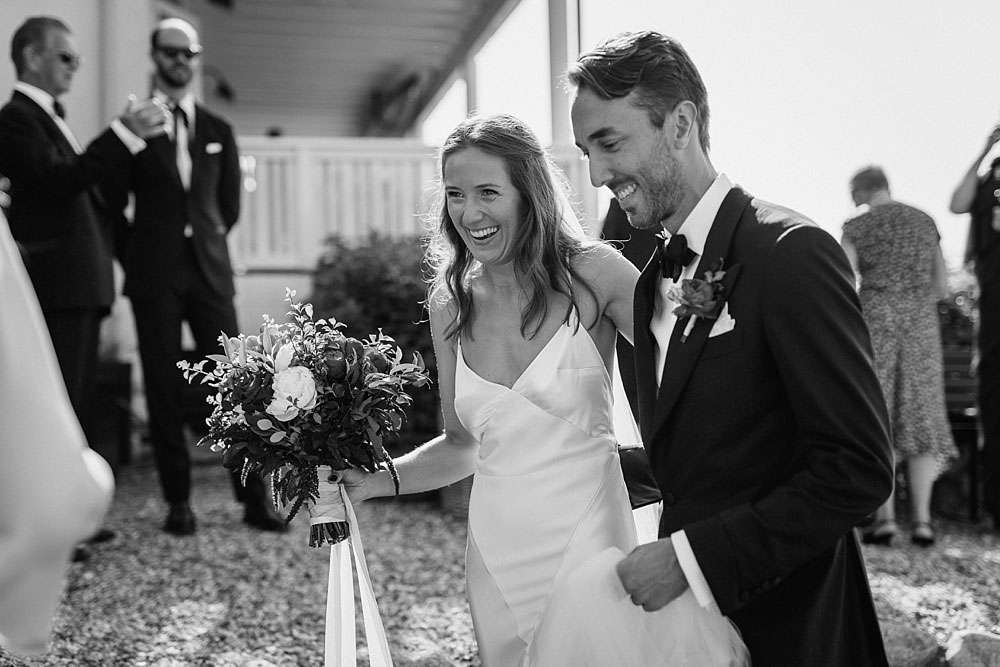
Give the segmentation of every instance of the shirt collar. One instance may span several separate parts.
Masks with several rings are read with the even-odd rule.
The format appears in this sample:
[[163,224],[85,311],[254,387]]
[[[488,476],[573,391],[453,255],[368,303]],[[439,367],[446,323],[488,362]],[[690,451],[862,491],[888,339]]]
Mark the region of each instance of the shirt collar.
[[52,117],[57,118],[54,109],[54,105],[55,99],[51,94],[31,84],[21,81],[17,81],[14,86],[15,90],[29,97]]
[[685,235],[688,247],[699,255],[703,255],[708,235],[724,199],[733,186],[731,182],[725,174],[720,172],[711,185],[679,228],[677,233],[681,233]]

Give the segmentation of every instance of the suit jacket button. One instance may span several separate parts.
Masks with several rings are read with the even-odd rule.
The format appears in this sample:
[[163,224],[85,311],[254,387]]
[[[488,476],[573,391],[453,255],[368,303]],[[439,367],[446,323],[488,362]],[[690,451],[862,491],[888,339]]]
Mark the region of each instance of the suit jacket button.
[[670,492],[664,492],[662,495],[662,499],[665,506],[672,506],[676,503],[676,499],[674,495]]

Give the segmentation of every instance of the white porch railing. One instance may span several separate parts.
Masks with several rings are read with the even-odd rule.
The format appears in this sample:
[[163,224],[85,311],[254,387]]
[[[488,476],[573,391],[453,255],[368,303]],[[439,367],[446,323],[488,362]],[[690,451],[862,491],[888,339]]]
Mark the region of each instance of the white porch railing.
[[[237,273],[299,272],[312,270],[322,250],[323,239],[335,232],[347,237],[364,236],[372,229],[388,234],[418,234],[426,230],[421,215],[429,211],[436,185],[436,149],[414,140],[394,139],[366,139],[239,137],[244,178],[242,217],[229,238]],[[556,160],[571,182],[587,229],[596,230],[599,197],[589,182],[586,163],[580,161],[575,147],[554,149]]]

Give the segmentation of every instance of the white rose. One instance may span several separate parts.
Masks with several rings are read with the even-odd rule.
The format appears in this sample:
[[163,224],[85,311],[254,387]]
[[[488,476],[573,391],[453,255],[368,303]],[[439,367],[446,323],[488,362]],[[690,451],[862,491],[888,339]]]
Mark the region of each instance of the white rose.
[[272,381],[273,398],[265,411],[281,422],[289,421],[297,416],[300,410],[310,410],[315,407],[317,396],[314,378],[312,373],[308,368],[301,366],[292,366],[276,373]]

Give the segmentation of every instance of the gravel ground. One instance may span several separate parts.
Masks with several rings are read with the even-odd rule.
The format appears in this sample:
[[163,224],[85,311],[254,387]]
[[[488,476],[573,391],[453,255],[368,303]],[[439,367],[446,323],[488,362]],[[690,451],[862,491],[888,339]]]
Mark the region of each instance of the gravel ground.
[[[205,459],[195,469],[193,508],[199,521],[199,532],[191,538],[174,538],[159,530],[165,511],[152,465],[139,463],[121,471],[117,496],[106,525],[119,533],[114,541],[94,546],[91,561],[70,566],[66,596],[57,616],[51,652],[46,656],[23,661],[0,651],[0,666],[203,667],[321,666],[328,550],[308,548],[306,521],[296,518],[288,534],[276,535],[246,529],[222,467]],[[460,666],[479,666],[463,582],[463,563],[466,532],[464,520],[443,513],[434,495],[416,499],[371,501],[358,509],[366,553],[383,620],[391,638],[417,634],[434,642]],[[958,629],[1000,630],[1000,537],[981,526],[941,521],[938,544],[928,551],[907,544],[892,548],[866,547],[865,554],[880,616],[928,631],[942,644]]]

